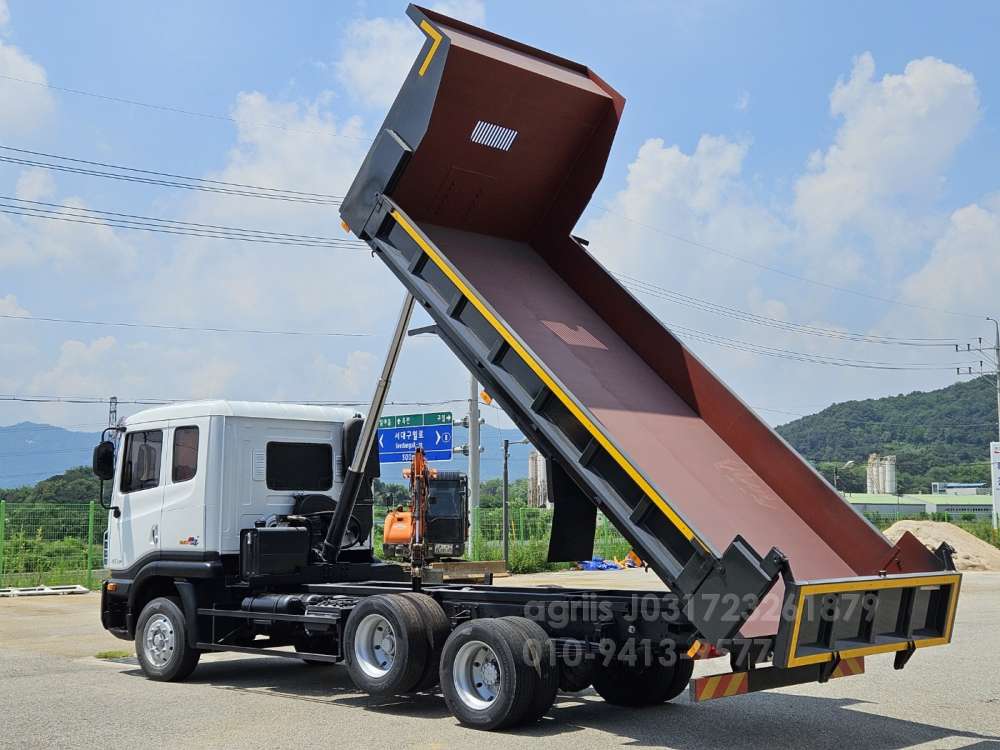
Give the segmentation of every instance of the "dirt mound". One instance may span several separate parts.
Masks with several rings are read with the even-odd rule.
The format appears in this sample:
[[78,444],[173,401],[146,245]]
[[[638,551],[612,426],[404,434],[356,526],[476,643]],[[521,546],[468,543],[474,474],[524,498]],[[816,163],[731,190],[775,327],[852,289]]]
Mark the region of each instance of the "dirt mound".
[[936,549],[942,542],[946,542],[956,550],[954,558],[957,569],[961,571],[1000,571],[1000,549],[982,540],[952,523],[911,520],[903,520],[895,523],[883,532],[892,542],[896,542],[905,531],[909,531],[931,550]]

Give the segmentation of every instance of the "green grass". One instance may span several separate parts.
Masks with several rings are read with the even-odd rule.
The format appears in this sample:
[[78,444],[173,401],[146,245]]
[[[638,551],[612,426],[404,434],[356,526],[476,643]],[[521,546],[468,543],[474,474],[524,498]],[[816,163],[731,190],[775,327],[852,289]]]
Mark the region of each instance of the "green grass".
[[130,651],[122,650],[109,650],[105,651],[102,651],[95,654],[95,658],[105,660],[119,659],[131,657],[132,653]]

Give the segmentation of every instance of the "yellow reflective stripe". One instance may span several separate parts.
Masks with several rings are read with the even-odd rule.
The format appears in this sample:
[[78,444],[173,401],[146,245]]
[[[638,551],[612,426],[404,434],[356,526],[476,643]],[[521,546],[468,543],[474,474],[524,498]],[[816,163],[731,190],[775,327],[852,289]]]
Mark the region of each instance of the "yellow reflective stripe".
[[892,588],[905,588],[936,585],[948,585],[956,583],[961,577],[957,575],[935,575],[922,577],[870,579],[833,583],[804,584],[801,589],[806,596],[813,596],[817,594],[836,593],[848,591],[862,591]]
[[422,20],[418,27],[427,34],[427,36],[433,40],[432,44],[418,71],[419,77],[424,75],[442,40],[442,34],[437,30],[426,20]]
[[719,683],[724,675],[716,675],[705,678],[704,687],[698,700],[709,700],[714,697],[714,693]]
[[688,540],[695,541],[708,552],[708,548],[667,504],[652,487],[611,443],[596,426],[530,354],[512,333],[500,322],[433,248],[402,215],[398,210],[393,210],[391,215],[407,233],[487,320],[528,365],[532,370],[570,411],[599,443],[642,489]]
[[747,678],[747,673],[743,672],[732,675],[722,697],[729,697],[735,695],[741,691],[744,682]]

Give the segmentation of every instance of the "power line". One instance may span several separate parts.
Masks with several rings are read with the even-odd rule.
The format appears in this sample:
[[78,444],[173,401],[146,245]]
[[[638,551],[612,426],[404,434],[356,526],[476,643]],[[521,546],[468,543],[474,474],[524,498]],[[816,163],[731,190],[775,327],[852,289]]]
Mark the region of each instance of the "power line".
[[156,323],[142,323],[122,321],[105,321],[9,314],[0,314],[0,319],[80,325],[183,331],[187,332],[291,336],[344,337],[372,337],[371,333],[353,333],[291,330],[248,329],[233,328],[188,326],[176,324]]
[[884,303],[961,317],[982,319],[982,315],[917,304],[872,294],[858,290],[839,286],[754,261],[741,255],[672,233],[655,226],[644,223],[604,206],[595,206],[595,208],[672,239],[754,267],[800,281],[835,291],[841,292]]
[[19,153],[36,154],[49,158],[137,173],[133,174],[123,174],[62,164],[55,164],[27,158],[0,155],[0,162],[23,166],[41,168],[76,174],[150,185],[185,189],[236,196],[328,206],[339,206],[343,196],[337,196],[274,188],[193,177],[141,169],[37,152],[0,145],[0,149]]
[[200,237],[289,246],[328,248],[361,252],[367,251],[367,245],[355,240],[305,235],[205,224],[76,207],[39,201],[31,201],[0,195],[0,201],[9,201],[13,203],[0,203],[0,212],[15,215],[124,229],[131,229],[175,235]]
[[43,88],[60,92],[155,110],[219,121],[229,122],[239,125],[254,124],[258,126],[283,130],[289,132],[309,133],[326,137],[334,137],[364,142],[373,142],[371,138],[360,136],[353,136],[312,129],[293,127],[281,122],[266,122],[240,119],[230,116],[203,112],[171,106],[135,100],[77,89],[53,85],[46,82],[26,79],[0,73],[0,79]]
[[628,288],[639,293],[655,297],[703,311],[758,325],[801,333],[854,342],[917,347],[950,347],[957,346],[960,340],[955,338],[917,338],[895,337],[836,330],[764,316],[677,292],[621,273],[613,273]]
[[[84,405],[95,404],[107,406],[107,396],[75,395],[34,395],[0,394],[0,402],[7,402]],[[371,402],[364,400],[312,400],[296,399],[288,400],[267,401],[270,403],[296,405],[339,406],[365,406]],[[148,397],[150,398],[119,398],[117,404],[122,405],[162,406],[182,402],[196,401],[207,399],[172,398]],[[446,404],[465,403],[467,398],[456,399],[409,401],[387,401],[385,406],[434,406]]]
[[855,368],[900,371],[918,371],[953,370],[957,366],[966,366],[970,363],[899,363],[851,359],[832,356],[800,352],[755,344],[677,325],[670,325],[671,330],[677,331],[686,338],[734,350],[806,363]]
[[[0,195],[0,199],[20,203],[48,207],[59,211],[76,212],[85,215],[93,214],[113,217],[118,220],[134,219],[149,222],[186,227],[192,227],[200,231],[216,230],[230,232],[308,240],[346,244],[353,246],[357,246],[366,244],[356,240],[261,230],[184,221],[87,208],[41,201],[22,199],[10,196]],[[42,211],[47,209],[27,209]]]

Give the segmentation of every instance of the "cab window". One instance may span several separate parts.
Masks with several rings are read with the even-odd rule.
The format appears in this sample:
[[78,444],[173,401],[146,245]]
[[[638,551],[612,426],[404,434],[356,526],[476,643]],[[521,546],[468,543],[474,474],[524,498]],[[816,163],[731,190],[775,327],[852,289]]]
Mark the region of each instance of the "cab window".
[[130,433],[126,435],[121,482],[121,492],[127,493],[154,488],[159,485],[163,435],[161,429]]
[[268,489],[283,491],[327,491],[333,486],[333,453],[331,444],[268,442],[266,450],[266,484]]
[[176,483],[188,481],[194,478],[197,472],[198,458],[199,431],[197,426],[184,426],[175,429],[173,439],[172,468],[172,482]]

